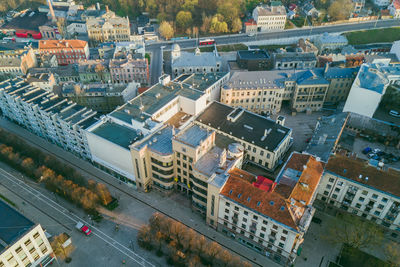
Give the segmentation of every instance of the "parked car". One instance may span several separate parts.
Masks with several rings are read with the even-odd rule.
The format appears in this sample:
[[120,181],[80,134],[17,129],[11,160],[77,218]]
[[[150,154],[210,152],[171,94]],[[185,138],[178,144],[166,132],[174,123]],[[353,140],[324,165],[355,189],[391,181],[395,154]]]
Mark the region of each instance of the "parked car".
[[92,232],[91,231],[89,227],[85,225],[81,222],[78,222],[75,227],[82,232],[87,236],[91,235]]
[[373,150],[369,147],[367,147],[363,149],[362,152],[362,153],[366,155],[367,154],[371,152]]
[[390,110],[389,115],[396,117],[400,117],[400,112],[394,110]]

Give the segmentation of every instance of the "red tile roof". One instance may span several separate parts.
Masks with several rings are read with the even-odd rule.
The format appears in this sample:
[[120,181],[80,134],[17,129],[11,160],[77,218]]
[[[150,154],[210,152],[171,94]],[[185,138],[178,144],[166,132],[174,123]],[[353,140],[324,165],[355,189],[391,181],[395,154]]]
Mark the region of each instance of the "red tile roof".
[[[316,160],[313,156],[297,153],[293,153],[286,165],[284,169],[294,169],[302,173],[300,177],[295,185],[279,184],[275,187],[273,182],[267,178],[261,179],[254,183],[256,177],[242,170],[234,169],[221,191],[221,195],[269,217],[294,229],[298,229],[297,225],[304,212],[306,206],[310,204],[323,173],[324,165],[322,162]],[[266,182],[268,191],[262,189],[263,182]],[[268,190],[272,187],[272,191]]]
[[393,169],[384,170],[380,170],[375,167],[369,165],[367,161],[357,158],[350,158],[344,155],[336,154],[330,158],[326,166],[325,170],[335,174],[349,179],[354,181],[394,195],[400,197],[400,172]]
[[255,19],[250,19],[244,23],[246,27],[247,26],[256,25],[258,24],[253,20]]
[[87,42],[82,40],[40,40],[39,43],[39,50],[42,49],[60,49],[69,48],[73,49],[84,48],[87,44]]

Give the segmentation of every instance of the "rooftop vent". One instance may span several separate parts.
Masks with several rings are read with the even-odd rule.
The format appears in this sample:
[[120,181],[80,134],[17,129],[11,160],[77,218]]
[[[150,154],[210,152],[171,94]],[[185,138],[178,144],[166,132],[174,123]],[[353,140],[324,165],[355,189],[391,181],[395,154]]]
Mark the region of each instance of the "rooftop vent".
[[244,124],[244,128],[249,129],[247,130],[253,131],[253,127],[252,127],[248,125]]

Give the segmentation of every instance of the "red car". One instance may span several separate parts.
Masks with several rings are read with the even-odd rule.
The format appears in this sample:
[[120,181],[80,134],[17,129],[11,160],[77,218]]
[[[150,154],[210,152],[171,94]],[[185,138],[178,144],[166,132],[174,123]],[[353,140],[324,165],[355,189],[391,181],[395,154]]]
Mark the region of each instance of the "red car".
[[89,227],[85,225],[81,222],[78,222],[76,226],[76,228],[82,232],[87,236],[91,235],[92,232],[91,231]]

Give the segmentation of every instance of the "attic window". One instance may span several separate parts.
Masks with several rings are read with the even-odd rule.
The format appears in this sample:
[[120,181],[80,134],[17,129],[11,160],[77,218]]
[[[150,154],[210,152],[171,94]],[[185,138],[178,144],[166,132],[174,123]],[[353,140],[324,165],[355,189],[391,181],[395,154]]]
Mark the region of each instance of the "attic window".
[[230,190],[229,193],[229,195],[231,195],[233,191],[234,190]]
[[271,206],[274,205],[274,201],[270,201],[270,204]]
[[251,199],[251,197],[248,197],[247,200],[249,203]]
[[259,200],[257,203],[257,207],[259,207],[261,203]]
[[285,209],[284,205],[283,207],[282,205],[280,208],[281,211],[284,211]]
[[240,192],[238,195],[239,200],[240,199],[242,194]]

